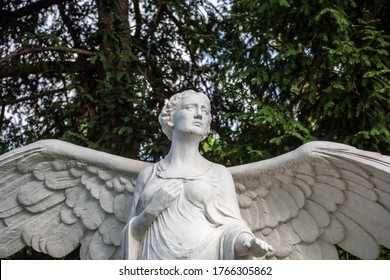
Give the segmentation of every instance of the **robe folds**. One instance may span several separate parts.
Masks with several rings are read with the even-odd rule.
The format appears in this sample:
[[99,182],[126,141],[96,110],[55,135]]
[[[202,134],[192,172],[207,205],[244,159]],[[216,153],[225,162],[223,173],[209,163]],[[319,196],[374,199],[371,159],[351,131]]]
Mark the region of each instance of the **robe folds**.
[[236,238],[242,233],[247,233],[253,236],[245,221],[241,217],[233,182],[230,178],[226,178],[226,174],[230,175],[224,166],[212,163],[201,174],[194,176],[178,177],[168,172],[161,161],[154,165],[153,172],[142,192],[136,206],[138,215],[147,206],[153,195],[162,187],[161,181],[180,181],[181,193],[164,212],[159,215],[150,226],[141,240],[136,240],[131,234],[131,218],[124,232],[125,259],[153,260],[174,259],[199,259],[203,260],[210,259],[223,259],[227,260],[236,258],[234,248]]

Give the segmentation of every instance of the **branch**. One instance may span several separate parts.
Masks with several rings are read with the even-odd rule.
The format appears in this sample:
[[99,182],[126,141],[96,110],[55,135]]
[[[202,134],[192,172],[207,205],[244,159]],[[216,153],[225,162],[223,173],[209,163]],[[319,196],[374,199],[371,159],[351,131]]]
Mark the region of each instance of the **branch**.
[[134,9],[136,21],[136,27],[135,38],[140,39],[141,31],[142,22],[142,18],[139,5],[139,1],[137,0],[133,0]]
[[0,120],[0,130],[3,126],[5,114],[5,105],[1,104]]
[[191,60],[195,67],[196,66],[197,68],[197,63],[194,55],[192,51],[191,50],[190,43],[187,38],[186,33],[183,28],[181,23],[180,22],[171,12],[167,7],[166,11],[178,29],[182,36],[185,44],[190,55]]
[[58,6],[59,12],[61,17],[71,36],[74,44],[76,47],[80,46],[80,39],[77,31],[72,24],[73,23],[72,21],[66,13],[65,10],[65,5],[62,3],[61,2]]
[[[154,17],[153,18],[152,23],[150,28],[152,32],[151,33],[151,34],[155,34],[154,33],[157,27],[159,22],[161,21],[162,17],[163,10],[165,9],[165,5],[163,4],[161,5],[159,5],[158,9]],[[149,59],[149,58],[153,44],[153,42],[151,42],[148,47],[148,49],[146,54],[146,58]]]
[[14,11],[8,12],[10,11],[2,12],[0,14],[2,19],[4,19],[8,17],[11,18],[18,18],[29,15],[35,13],[36,13],[43,9],[48,8],[54,5],[67,1],[68,0],[40,0],[42,1],[35,2],[31,4]]
[[77,53],[78,54],[90,56],[96,55],[96,52],[75,48],[62,47],[48,46],[50,47],[45,47],[31,48],[25,49],[18,51],[12,53],[4,57],[0,58],[0,63],[1,63],[13,57],[31,53],[42,52],[46,51],[67,52]]
[[39,94],[28,96],[13,100],[6,102],[8,101],[2,102],[1,101],[0,106],[3,106],[16,104],[20,102],[31,100],[38,98],[52,95],[63,91],[67,89],[63,88],[62,89],[52,90],[44,92]]
[[41,62],[33,64],[24,64],[16,66],[0,68],[0,78],[13,77],[22,76],[28,74],[56,73],[83,73],[87,72],[96,71],[96,66],[88,62],[78,62],[66,61],[64,62]]

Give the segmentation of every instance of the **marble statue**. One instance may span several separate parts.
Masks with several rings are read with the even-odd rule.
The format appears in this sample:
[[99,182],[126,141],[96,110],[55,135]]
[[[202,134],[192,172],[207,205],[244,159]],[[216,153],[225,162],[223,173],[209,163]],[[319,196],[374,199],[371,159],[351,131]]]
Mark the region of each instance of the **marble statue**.
[[390,157],[336,143],[316,141],[305,144],[294,151],[268,160],[227,168],[209,161],[199,154],[198,145],[210,132],[210,102],[204,94],[189,90],[174,95],[164,107],[159,117],[164,132],[171,141],[170,152],[160,161],[153,164],[124,158],[85,148],[57,140],[43,140],[0,155],[0,257],[5,258],[28,246],[57,258],[67,255],[81,244],[80,259],[338,259],[336,245],[362,259],[374,259],[378,257],[381,245],[390,248]]

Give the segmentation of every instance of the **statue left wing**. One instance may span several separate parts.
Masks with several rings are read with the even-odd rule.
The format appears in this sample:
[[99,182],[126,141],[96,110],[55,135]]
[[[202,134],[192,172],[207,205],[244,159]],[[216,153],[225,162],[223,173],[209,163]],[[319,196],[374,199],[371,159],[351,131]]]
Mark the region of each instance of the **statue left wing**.
[[120,247],[122,230],[127,222],[131,205],[136,178],[141,169],[148,165],[147,163],[117,156],[93,150],[57,140],[43,140],[9,152],[0,156],[0,258],[8,257],[26,246],[30,246],[37,251],[46,253],[56,258],[60,258],[70,253],[81,244],[80,253],[80,259],[122,259]]
[[271,244],[276,251],[265,256],[271,259],[338,259],[336,245],[362,259],[374,259],[378,257],[381,244],[390,249],[390,157],[354,148],[350,146],[336,143],[316,141],[305,144],[291,152],[272,159],[230,168],[235,184],[242,216],[256,236]]

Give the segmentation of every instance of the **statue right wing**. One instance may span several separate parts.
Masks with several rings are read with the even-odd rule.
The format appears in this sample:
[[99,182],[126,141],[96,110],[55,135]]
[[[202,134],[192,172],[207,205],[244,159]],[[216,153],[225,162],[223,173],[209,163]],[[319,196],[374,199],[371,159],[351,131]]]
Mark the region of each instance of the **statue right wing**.
[[12,255],[26,246],[31,246],[34,250],[48,254],[56,258],[64,257],[75,249],[81,244],[80,259],[122,259],[120,246],[122,230],[128,221],[135,183],[138,174],[148,163],[125,158],[93,150],[57,140],[43,140],[9,152],[0,156],[0,259]]
[[347,145],[337,143],[314,141],[303,145],[294,151],[271,159],[229,168],[235,181],[242,215],[256,236],[272,245],[275,251],[265,256],[270,259],[338,259],[336,245],[360,258],[367,259],[376,259],[380,252],[380,244],[390,249],[390,157],[367,151],[357,149]]

